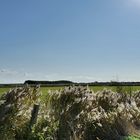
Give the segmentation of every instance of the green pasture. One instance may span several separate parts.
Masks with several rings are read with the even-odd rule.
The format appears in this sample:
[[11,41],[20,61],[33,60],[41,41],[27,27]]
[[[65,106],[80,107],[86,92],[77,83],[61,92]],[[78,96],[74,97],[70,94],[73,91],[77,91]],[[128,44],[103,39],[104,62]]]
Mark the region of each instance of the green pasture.
[[[121,90],[119,88],[121,87],[113,86],[90,86],[90,89],[94,91],[95,92],[100,91],[104,89],[106,89],[114,91]],[[65,88],[63,87],[41,87],[42,96],[45,96],[48,92],[50,90],[57,90]],[[140,86],[122,86],[122,90],[125,92],[136,91],[136,90],[140,90]],[[0,88],[0,95],[10,90],[12,88],[9,87],[5,87],[7,88]]]
[[[90,86],[90,89],[94,91],[95,92],[100,91],[104,89],[106,89],[114,91],[114,92],[118,90],[121,90],[125,92],[129,92],[139,90],[140,92],[140,86],[124,86],[120,87],[114,86]],[[49,90],[53,90],[51,91],[63,89],[65,87],[41,87],[42,97],[42,99],[45,99],[45,97],[47,94]],[[8,87],[6,88],[0,88],[0,96],[4,93],[10,90],[12,88]],[[132,136],[128,136],[130,137],[125,137],[124,140],[140,140],[140,138],[139,138]]]
[[100,91],[104,89],[111,90],[115,92],[119,91],[120,90],[125,91],[123,92],[128,92],[140,90],[140,86],[92,86],[89,88],[95,92]]
[[0,95],[10,90],[10,88],[0,88]]

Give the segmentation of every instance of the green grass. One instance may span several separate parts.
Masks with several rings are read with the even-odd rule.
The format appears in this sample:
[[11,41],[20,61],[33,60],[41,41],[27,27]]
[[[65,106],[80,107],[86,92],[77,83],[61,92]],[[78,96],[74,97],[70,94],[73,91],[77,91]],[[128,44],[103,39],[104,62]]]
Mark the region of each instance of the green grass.
[[90,86],[90,89],[94,91],[95,92],[100,91],[104,89],[106,89],[113,90],[114,92],[115,88],[116,87],[108,86]]
[[[104,89],[113,90],[111,91],[116,91],[117,87],[113,86],[92,86],[89,88],[95,92],[100,91]],[[41,87],[42,94],[41,101],[44,101],[45,97],[47,94],[49,90],[57,90],[65,88],[63,87]],[[125,86],[127,87],[123,87],[123,91],[128,91],[129,93],[130,89],[132,91],[140,90],[140,86],[133,86],[129,87]],[[125,136],[123,140],[140,140],[140,137],[130,136],[126,137]],[[0,88],[0,96],[4,93],[10,90],[10,88]]]
[[10,90],[10,88],[0,88],[0,95]]
[[[112,86],[92,86],[89,88],[95,92],[100,91],[104,89],[113,90],[111,91],[116,91],[116,88],[118,87]],[[50,90],[54,90],[63,89],[63,87],[41,87],[42,95],[43,96],[45,96],[48,92]],[[140,86],[133,86],[129,87],[125,86],[127,87],[123,87],[123,90],[126,91],[130,91],[130,89],[133,91],[140,90]],[[6,92],[10,90],[10,88],[0,88],[0,95],[1,95]]]
[[[95,92],[105,89],[111,90],[115,92],[117,90],[117,86],[91,86],[90,88]],[[140,90],[140,86],[123,86],[122,89],[123,87],[123,91],[128,91],[128,93],[131,89],[131,91],[135,91]]]
[[41,97],[42,99],[40,100],[44,100],[46,95],[47,95],[48,91],[51,90],[58,90],[64,88],[62,87],[41,87],[42,96]]
[[[41,90],[43,94],[49,91],[50,90],[57,90],[62,88],[64,87],[41,87]],[[7,88],[9,87],[5,88],[0,88],[0,94],[1,94],[10,90],[11,89],[13,88]]]
[[140,140],[140,138],[132,136],[131,136],[124,138],[124,140]]

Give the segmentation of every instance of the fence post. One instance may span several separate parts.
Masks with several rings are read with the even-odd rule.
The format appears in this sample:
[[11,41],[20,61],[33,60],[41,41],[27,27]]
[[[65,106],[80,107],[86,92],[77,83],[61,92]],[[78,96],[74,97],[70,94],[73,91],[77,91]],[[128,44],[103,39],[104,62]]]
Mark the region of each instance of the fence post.
[[39,110],[39,106],[41,105],[38,104],[34,104],[33,110],[32,110],[31,114],[30,127],[30,128],[36,123]]

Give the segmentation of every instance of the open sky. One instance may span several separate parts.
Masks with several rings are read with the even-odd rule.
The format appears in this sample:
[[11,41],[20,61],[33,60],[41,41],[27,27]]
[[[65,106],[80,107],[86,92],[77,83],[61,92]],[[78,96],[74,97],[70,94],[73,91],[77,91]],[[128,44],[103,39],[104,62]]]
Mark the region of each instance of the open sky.
[[94,81],[108,81],[112,80],[129,81],[140,81],[140,0],[1,0],[0,3],[0,83],[23,82],[27,79],[46,80],[68,80],[85,82]]

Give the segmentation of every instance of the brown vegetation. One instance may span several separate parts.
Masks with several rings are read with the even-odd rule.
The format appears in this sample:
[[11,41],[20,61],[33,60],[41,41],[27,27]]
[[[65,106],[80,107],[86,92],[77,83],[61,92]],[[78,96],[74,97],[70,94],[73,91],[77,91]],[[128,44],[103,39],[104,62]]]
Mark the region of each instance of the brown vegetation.
[[125,136],[134,135],[140,135],[139,128],[140,130],[140,93],[139,91],[127,94],[125,93],[116,93],[108,90],[104,90],[99,92],[94,93],[87,87],[80,87],[75,86],[67,87],[62,90],[56,91],[51,91],[48,93],[44,102],[40,101],[40,94],[38,86],[33,89],[27,86],[21,88],[17,88],[10,91],[2,96],[0,100],[0,135],[3,140],[11,139],[22,140],[29,140],[33,139],[38,140],[98,140],[122,140]]

